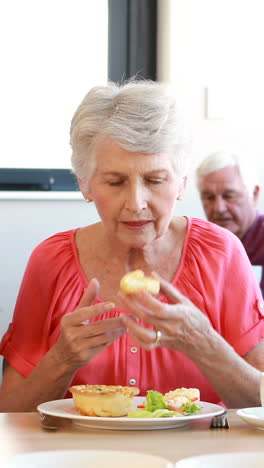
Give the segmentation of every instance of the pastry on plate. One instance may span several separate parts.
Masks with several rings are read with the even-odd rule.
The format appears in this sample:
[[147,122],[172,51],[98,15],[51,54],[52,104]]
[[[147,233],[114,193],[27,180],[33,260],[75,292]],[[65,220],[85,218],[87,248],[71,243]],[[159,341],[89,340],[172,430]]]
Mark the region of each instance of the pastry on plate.
[[131,408],[133,399],[133,397],[139,394],[139,389],[135,387],[98,385],[78,385],[70,387],[70,388],[75,406],[82,415],[104,417],[119,417],[126,416]]
[[160,284],[158,280],[154,278],[149,276],[145,276],[143,271],[138,269],[128,273],[123,276],[120,282],[120,286],[121,290],[128,294],[132,294],[141,290],[144,290],[148,292],[153,295],[158,295],[160,288]]
[[183,388],[178,388],[164,394],[164,399],[167,401],[175,402],[179,401],[183,401],[182,399],[186,400],[185,403],[188,401],[191,402],[195,402],[200,400],[200,393],[199,389],[195,388],[187,388],[181,387]]

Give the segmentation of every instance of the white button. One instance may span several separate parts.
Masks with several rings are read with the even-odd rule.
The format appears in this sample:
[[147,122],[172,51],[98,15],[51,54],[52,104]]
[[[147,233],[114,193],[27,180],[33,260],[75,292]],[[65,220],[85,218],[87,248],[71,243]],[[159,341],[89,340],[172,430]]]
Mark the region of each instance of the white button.
[[138,350],[137,347],[131,347],[130,349],[131,353],[137,353]]
[[135,385],[136,384],[136,380],[133,378],[132,377],[129,381],[130,386],[131,385]]

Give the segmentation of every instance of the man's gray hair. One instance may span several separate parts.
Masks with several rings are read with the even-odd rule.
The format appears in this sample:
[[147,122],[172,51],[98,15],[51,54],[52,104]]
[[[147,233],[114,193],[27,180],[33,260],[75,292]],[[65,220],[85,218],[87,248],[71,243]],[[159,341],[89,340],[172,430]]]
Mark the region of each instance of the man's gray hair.
[[88,181],[96,167],[95,145],[99,142],[109,139],[128,151],[139,152],[150,154],[165,153],[171,152],[175,170],[182,176],[186,176],[189,166],[191,151],[191,140],[189,132],[189,128],[186,124],[177,101],[169,85],[147,80],[138,80],[132,79],[120,85],[110,81],[106,86],[93,87],[84,98],[77,109],[72,119],[70,133],[70,142],[72,149],[72,166],[75,173],[81,180]]
[[198,190],[200,191],[203,177],[211,173],[227,167],[238,167],[242,180],[250,195],[253,195],[253,190],[258,184],[258,179],[253,165],[246,164],[244,160],[236,155],[236,154],[223,151],[215,152],[210,154],[200,163],[196,169],[196,182]]

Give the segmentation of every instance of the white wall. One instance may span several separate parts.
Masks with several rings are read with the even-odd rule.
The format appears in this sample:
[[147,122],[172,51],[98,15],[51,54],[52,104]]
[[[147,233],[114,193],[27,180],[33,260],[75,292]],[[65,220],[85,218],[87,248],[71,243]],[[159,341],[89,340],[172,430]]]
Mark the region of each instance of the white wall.
[[[264,39],[263,16],[263,0],[159,0],[158,76],[159,80],[171,82],[185,109],[193,128],[194,144],[194,152],[198,162],[211,151],[230,150],[238,153],[257,167],[260,183],[263,187],[264,169],[264,122],[263,118],[264,100],[264,68],[262,59]],[[191,190],[188,195],[188,203],[196,199],[196,190]],[[200,212],[199,201],[192,205],[194,214]],[[262,192],[259,207],[264,212],[264,196]]]

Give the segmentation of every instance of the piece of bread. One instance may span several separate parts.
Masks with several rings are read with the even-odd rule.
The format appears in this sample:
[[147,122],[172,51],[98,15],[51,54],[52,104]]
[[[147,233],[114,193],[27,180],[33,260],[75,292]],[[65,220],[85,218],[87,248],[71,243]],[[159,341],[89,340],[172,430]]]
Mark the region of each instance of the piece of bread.
[[159,281],[157,279],[147,276],[145,276],[143,270],[134,270],[136,271],[129,272],[123,276],[120,282],[120,286],[121,290],[128,294],[132,294],[141,290],[144,290],[148,292],[153,295],[157,295],[159,293],[160,287]]
[[171,401],[175,400],[179,397],[184,397],[188,399],[190,401],[199,401],[200,399],[200,393],[199,389],[195,388],[187,388],[181,387],[183,388],[178,388],[169,392],[164,395],[164,399],[167,400],[171,400]]
[[78,385],[70,387],[69,389],[72,394],[75,406],[82,415],[90,416],[109,417],[119,417],[126,416],[131,408],[133,397],[139,393],[139,389],[135,387],[116,386],[98,385]]

